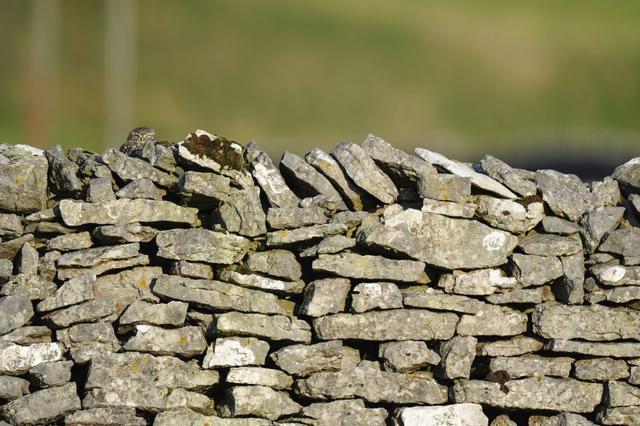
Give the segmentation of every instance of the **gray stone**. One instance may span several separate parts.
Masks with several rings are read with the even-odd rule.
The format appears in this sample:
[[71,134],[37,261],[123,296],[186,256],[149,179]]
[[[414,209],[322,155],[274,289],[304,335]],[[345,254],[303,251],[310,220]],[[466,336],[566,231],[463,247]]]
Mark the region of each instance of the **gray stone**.
[[449,313],[439,313],[417,309],[404,309],[402,310],[372,311],[359,314],[352,314],[340,313],[317,318],[313,322],[314,329],[318,338],[322,340],[343,339],[352,339],[372,341],[411,340],[447,340],[453,337],[458,320],[457,314]]
[[569,235],[574,234],[580,231],[580,227],[576,224],[565,219],[560,218],[553,216],[545,216],[542,220],[542,224],[543,228],[546,233],[552,233],[562,235]]
[[219,279],[245,287],[283,294],[297,294],[302,292],[305,288],[305,284],[302,280],[290,281],[281,280],[263,276],[258,274],[247,274],[239,272],[244,268],[234,265],[222,270],[219,274]]
[[300,157],[286,150],[282,157],[279,165],[282,175],[289,181],[290,185],[300,197],[312,197],[318,195],[324,195],[342,200],[341,196],[326,177],[320,173],[312,166]]
[[572,369],[573,358],[565,357],[545,357],[534,355],[528,355],[517,357],[498,357],[490,359],[489,371],[494,374],[505,371],[510,379],[515,379],[525,377],[532,377],[539,378],[543,376],[568,377]]
[[343,234],[347,231],[346,225],[342,224],[332,223],[299,228],[290,230],[280,230],[267,233],[267,246],[273,246],[292,245],[301,243],[305,243],[332,235]]
[[292,375],[298,377],[304,377],[320,371],[338,371],[348,366],[354,367],[360,362],[359,351],[343,346],[341,341],[333,340],[334,341],[323,342],[310,345],[292,345],[286,346],[272,353],[270,356],[273,361],[279,368]]
[[495,305],[485,305],[479,312],[473,315],[463,314],[457,327],[457,333],[461,335],[482,336],[514,336],[526,332],[528,318],[526,314],[520,312],[509,308]]
[[22,235],[24,231],[24,229],[21,216],[13,214],[5,213],[0,213],[0,238],[4,238],[11,239],[16,238]]
[[574,353],[593,356],[607,356],[617,358],[631,358],[640,357],[640,343],[621,342],[611,343],[601,343],[577,341],[558,339],[553,339],[546,342],[544,346],[545,350],[556,352]]
[[640,157],[636,157],[617,167],[612,174],[611,177],[616,180],[624,186],[634,192],[638,192],[640,188]]
[[[564,379],[544,377],[537,378],[527,378],[507,381],[503,384],[477,380],[460,380],[453,387],[453,398],[456,403],[466,402],[477,403],[497,408],[506,409],[565,411],[584,413],[592,412],[601,400],[603,389],[602,384],[583,382],[572,379]],[[508,392],[504,391],[505,386]]]
[[333,313],[342,312],[345,310],[346,300],[351,288],[349,280],[340,278],[315,280],[307,285],[304,291],[304,297],[299,309],[300,314],[313,317],[317,317]]
[[86,197],[86,201],[90,203],[99,203],[112,201],[116,200],[116,196],[113,190],[113,185],[111,176],[106,177],[98,177],[90,180],[87,190]]
[[93,298],[93,285],[96,279],[95,274],[87,273],[87,274],[68,280],[57,289],[56,292],[39,303],[36,307],[38,312],[46,312],[72,305],[80,303]]
[[640,423],[640,406],[630,406],[628,407],[622,407],[608,408],[598,413],[596,420],[604,425],[631,425]]
[[59,361],[55,362],[49,362],[41,363],[33,367],[29,370],[29,374],[35,379],[41,388],[55,386],[59,386],[71,381],[71,369],[74,364],[72,361]]
[[617,181],[608,176],[601,181],[596,181],[591,183],[592,201],[592,208],[607,207],[614,207],[622,202],[622,196],[620,192],[619,186]]
[[119,315],[132,303],[139,299],[153,302],[157,302],[159,298],[151,292],[150,287],[154,280],[162,274],[162,268],[157,267],[138,267],[112,274],[102,276],[97,278],[93,286],[94,298],[99,299],[107,299],[111,301],[115,304],[115,313]]
[[[302,408],[300,420],[301,424],[316,426],[328,425],[371,426],[385,426],[388,413],[384,408],[366,408],[364,402],[358,398],[352,400],[340,400],[323,403],[313,403]],[[294,421],[299,420],[294,417]]]
[[623,266],[612,264],[605,264],[592,267],[590,271],[601,284],[608,286],[640,285],[640,267],[636,266],[635,267]]
[[529,426],[594,426],[595,424],[578,414],[565,412],[552,417],[546,416],[533,416],[529,417]]
[[155,304],[139,300],[135,302],[126,309],[119,319],[119,325],[135,325],[139,324],[160,325],[180,326],[184,324],[187,312],[188,304],[183,302],[174,301],[164,304]]
[[272,316],[254,313],[249,314],[237,312],[231,312],[217,315],[216,316],[216,331],[222,335],[252,336],[264,338],[271,341],[284,341],[304,343],[308,344],[311,340],[310,326],[304,321],[299,319],[278,315]]
[[15,269],[17,274],[33,275],[37,274],[38,270],[38,266],[39,256],[38,252],[27,242],[25,242],[15,259]]
[[295,256],[292,252],[284,250],[271,250],[260,252],[249,252],[246,259],[247,267],[252,271],[266,274],[270,276],[293,281],[299,279],[302,275],[301,267]]
[[399,194],[397,189],[391,179],[381,171],[366,151],[358,145],[347,143],[342,143],[333,150],[331,154],[340,164],[348,175],[356,185],[383,203],[390,204],[396,201]]
[[7,280],[12,276],[13,268],[13,264],[11,260],[7,259],[0,259],[0,283],[6,283]]
[[438,283],[438,287],[443,288],[445,292],[466,295],[489,295],[499,291],[505,291],[518,287],[518,281],[512,277],[507,277],[505,273],[499,269],[483,269],[470,272],[455,271],[451,274],[442,274]]
[[381,224],[368,231],[363,239],[365,244],[370,247],[394,253],[400,253],[434,266],[450,269],[465,269],[491,267],[506,263],[507,258],[517,243],[517,238],[508,233],[490,228],[476,221],[452,218],[408,209],[387,219]]
[[464,313],[474,314],[480,311],[484,303],[476,299],[459,295],[447,294],[439,290],[430,287],[422,286],[403,287],[401,291],[403,298],[403,303],[405,307],[413,307],[457,312]]
[[464,178],[468,178],[474,186],[499,195],[504,198],[513,199],[519,198],[506,187],[497,181],[486,175],[481,174],[464,164],[450,160],[441,154],[421,148],[416,148],[415,151],[417,155],[432,165],[438,166],[457,176]]
[[261,386],[235,386],[226,390],[225,404],[220,409],[221,414],[232,417],[241,416],[255,416],[271,420],[275,420],[284,416],[298,413],[302,407],[290,398],[288,393],[275,390],[269,387]]
[[360,283],[353,288],[351,295],[352,299],[351,308],[352,311],[358,313],[376,309],[391,309],[402,308],[402,295],[399,289],[394,283],[384,282],[377,282],[375,283]]
[[24,296],[32,300],[41,300],[46,298],[56,291],[57,287],[56,284],[46,279],[40,275],[27,275],[19,274],[11,277],[0,289],[0,295],[5,296],[15,296],[19,295]]
[[624,304],[633,301],[640,300],[640,286],[624,286],[621,287],[605,291],[603,295],[606,301],[618,304]]
[[542,194],[544,200],[555,214],[566,218],[576,223],[583,214],[590,210],[591,206],[591,193],[585,184],[576,175],[565,174],[551,170],[538,170],[535,175],[536,183]]
[[384,370],[395,371],[401,373],[410,373],[414,371],[423,369],[430,365],[437,365],[441,359],[440,355],[427,347],[426,343],[422,341],[401,341],[397,342],[386,342],[379,345],[378,357],[383,361]]
[[596,250],[603,236],[619,226],[625,212],[625,207],[601,207],[597,209],[589,211],[581,220],[581,233],[586,251],[591,254]]
[[299,199],[287,185],[271,158],[252,141],[246,148],[246,157],[248,162],[251,163],[251,172],[256,181],[264,193],[271,207],[294,207],[298,205]]
[[139,242],[148,242],[154,239],[158,231],[151,227],[142,225],[138,223],[129,223],[131,224],[117,225],[105,225],[94,228],[92,235],[97,240],[109,244],[119,244]]
[[604,241],[599,247],[599,251],[617,254],[628,257],[635,257],[640,256],[640,229],[633,227],[629,228],[621,228],[614,231],[610,232]]
[[4,418],[14,425],[26,425],[51,424],[60,419],[66,414],[70,412],[81,408],[81,402],[76,392],[76,383],[69,383],[62,386],[50,388],[38,391],[8,403],[0,408],[0,412]]
[[582,245],[579,237],[574,235],[570,236],[563,236],[552,234],[543,234],[534,232],[530,232],[518,245],[526,254],[544,256],[567,256],[575,254],[582,251]]
[[226,382],[236,385],[266,386],[276,390],[283,390],[290,389],[293,384],[293,379],[287,374],[279,370],[257,367],[238,367],[236,368],[231,368],[228,373],[226,378]]
[[377,362],[367,361],[362,361],[358,366],[334,372],[317,372],[306,378],[297,380],[294,389],[298,395],[309,398],[319,400],[343,399],[357,397],[372,403],[414,404],[442,404],[447,402],[447,388],[434,380],[417,374],[409,375],[380,370]]
[[[631,367],[630,375],[628,374],[628,382],[634,385],[640,385],[640,367],[637,365],[635,365]],[[619,377],[622,378],[626,378],[624,377]],[[627,372],[628,373],[628,369]]]
[[157,232],[156,243],[158,247],[158,257],[176,260],[199,261],[216,264],[230,264],[239,262],[247,252],[250,242],[244,237],[201,229],[175,229]]
[[0,335],[5,334],[28,323],[34,314],[32,303],[29,298],[23,295],[14,295],[0,298]]
[[325,210],[317,206],[303,207],[273,207],[268,209],[267,216],[267,222],[272,229],[294,229],[306,226],[326,224],[329,221]]
[[611,407],[630,406],[640,406],[640,388],[620,381],[612,381],[607,383],[604,399],[605,406]]
[[335,159],[325,152],[316,148],[306,155],[305,160],[314,167],[328,179],[342,196],[343,199],[350,208],[359,211],[363,209],[369,200],[366,194],[351,181],[346,175],[344,171]]
[[546,286],[528,289],[516,289],[505,292],[506,293],[493,294],[486,297],[486,301],[492,304],[502,305],[505,304],[530,304],[532,305],[541,303],[545,301],[555,301],[551,288]]
[[595,358],[591,359],[576,360],[575,364],[574,377],[580,380],[591,381],[608,381],[623,380],[629,378],[629,368],[627,364],[624,360],[618,360],[611,358]]
[[167,329],[155,326],[147,325],[135,325],[136,335],[128,340],[123,347],[125,350],[134,351],[147,352],[157,355],[179,355],[185,357],[194,357],[203,353],[207,346],[204,335],[200,327],[189,326],[173,329]]
[[57,278],[60,280],[67,280],[91,273],[98,275],[104,274],[106,272],[113,270],[132,268],[136,266],[143,266],[149,264],[149,256],[145,255],[139,255],[125,259],[111,260],[107,260],[92,267],[64,267],[57,270]]
[[61,235],[48,240],[47,243],[47,250],[58,250],[64,252],[90,248],[93,244],[90,233],[85,231],[66,235]]
[[114,313],[116,307],[114,301],[101,299],[91,300],[49,313],[42,318],[56,329],[64,328],[77,323],[86,322],[95,322]]
[[373,280],[386,280],[410,282],[426,282],[425,263],[416,261],[391,259],[379,256],[363,255],[352,253],[342,253],[333,255],[321,255],[311,264],[314,271],[328,272],[337,275],[350,278]]
[[470,336],[455,336],[450,340],[441,344],[440,349],[441,362],[437,371],[438,375],[446,379],[470,378],[472,364],[476,354],[476,350],[477,338]]
[[99,247],[86,249],[63,254],[57,261],[58,267],[84,267],[89,268],[94,267],[109,261],[133,258],[139,255],[140,244],[136,243],[131,243],[120,245]]
[[195,306],[215,311],[236,310],[244,312],[256,312],[270,314],[286,314],[289,310],[289,304],[272,294],[219,281],[193,279],[172,275],[162,275],[157,278],[153,287],[153,292],[165,298],[187,302]]
[[0,342],[10,342],[25,345],[35,343],[51,343],[51,330],[45,326],[23,326],[25,327],[18,328],[9,333],[0,336]]
[[556,257],[550,256],[526,255],[514,253],[512,257],[512,268],[513,276],[521,283],[523,287],[536,286],[551,282],[556,279],[562,276],[564,272],[562,262]]
[[479,218],[491,226],[503,230],[518,234],[526,232],[534,228],[544,218],[544,208],[542,202],[533,202],[529,203],[525,206],[515,201],[496,198],[484,195],[477,195],[472,198],[477,207],[475,214]]
[[209,265],[200,263],[190,262],[182,260],[183,261],[179,261],[173,262],[170,271],[172,275],[179,275],[184,277],[200,279],[204,279],[211,280],[214,276],[212,267]]
[[105,353],[112,353],[120,350],[121,346],[119,341],[110,322],[98,322],[96,323],[83,323],[74,325],[56,332],[57,340],[67,348],[73,359],[76,363],[84,363],[91,360],[95,356]]
[[0,197],[0,210],[12,213],[29,213],[45,209],[48,198],[47,191],[47,185],[48,163],[41,150],[24,145],[18,145],[0,144],[0,193],[4,196]]
[[516,193],[523,197],[535,195],[537,192],[537,188],[535,184],[529,180],[525,179],[514,169],[504,162],[490,155],[486,155],[480,162],[482,169],[482,171],[495,180],[503,184]]
[[424,187],[421,188],[421,197],[428,198],[448,202],[465,203],[467,202],[471,193],[471,182],[469,178],[464,178],[456,175],[446,174],[438,174],[435,181],[432,186],[426,188]]
[[156,356],[144,353],[132,352],[123,352],[121,353],[105,353],[95,356],[91,361],[86,384],[87,389],[118,386],[124,387],[135,384],[139,384],[143,386],[152,385],[169,388],[182,388],[195,391],[208,389],[218,383],[219,377],[218,371],[201,369],[195,361],[183,361],[178,358],[169,356]]
[[3,400],[9,401],[17,399],[29,393],[29,389],[30,383],[26,380],[18,377],[6,376],[0,376],[0,399]]
[[166,191],[157,188],[151,180],[147,178],[143,178],[134,180],[123,187],[116,193],[117,198],[126,199],[138,199],[161,200],[166,195]]
[[425,198],[424,197],[421,211],[425,213],[432,213],[450,217],[471,219],[474,216],[477,208],[477,205],[473,203],[461,203],[449,201],[442,201]]
[[231,192],[224,200],[215,213],[215,216],[219,221],[222,227],[228,231],[238,233],[244,236],[254,237],[265,234],[267,230],[266,223],[266,216],[262,208],[260,197],[260,187],[252,187],[246,189]]
[[584,299],[584,279],[585,271],[583,254],[581,252],[570,256],[561,257],[564,273],[563,278],[557,282],[556,289],[557,299],[567,304],[582,304]]
[[489,422],[487,416],[483,413],[482,406],[478,404],[464,403],[429,407],[418,406],[412,407],[404,407],[397,409],[394,419],[394,425],[399,426],[446,425],[447,426],[488,426]]
[[76,411],[67,415],[64,420],[66,426],[107,426],[116,425],[139,426],[147,426],[147,423],[144,418],[136,416],[136,411],[134,407],[102,407],[100,408],[94,408]]
[[640,340],[640,312],[625,308],[611,308],[597,305],[585,306],[569,306],[553,303],[536,306],[536,311],[532,314],[533,328],[534,332],[546,338],[561,339],[580,339],[594,341],[610,341],[624,339]]
[[114,149],[109,149],[101,157],[102,161],[124,182],[128,182],[139,179],[145,178],[149,179],[156,184],[162,187],[171,188],[176,186],[178,179],[174,176],[156,168],[144,160],[130,157]]
[[482,356],[499,357],[504,356],[508,357],[517,356],[539,351],[543,349],[544,343],[531,337],[523,336],[517,336],[507,340],[501,340],[486,342],[480,342],[477,346],[477,355]]
[[63,222],[69,226],[78,226],[88,224],[109,225],[122,225],[130,223],[138,223],[168,222],[180,224],[194,225],[198,223],[197,209],[179,206],[169,201],[162,201],[139,199],[118,199],[118,200],[96,203],[88,203],[71,200],[61,200],[59,209]]
[[224,418],[212,416],[206,416],[187,409],[176,409],[159,413],[155,418],[153,426],[179,426],[186,425],[203,426],[207,425],[226,426],[272,426],[274,423],[269,420],[257,418]]
[[13,260],[26,241],[30,243],[34,241],[34,237],[33,234],[27,234],[22,236],[8,241],[0,242],[0,259],[6,259]]
[[225,200],[232,191],[229,178],[213,173],[208,173],[192,171],[186,171],[181,177],[178,186],[178,190],[182,199],[186,204],[198,207],[206,210],[210,210],[217,205],[218,202]]
[[269,349],[269,344],[259,339],[252,337],[227,337],[225,338],[217,338],[208,348],[202,364],[203,368],[211,368],[249,366],[263,366]]
[[60,360],[62,356],[64,347],[57,343],[36,343],[24,346],[6,342],[0,342],[0,374],[20,375],[26,372],[31,368],[43,362],[51,362]]

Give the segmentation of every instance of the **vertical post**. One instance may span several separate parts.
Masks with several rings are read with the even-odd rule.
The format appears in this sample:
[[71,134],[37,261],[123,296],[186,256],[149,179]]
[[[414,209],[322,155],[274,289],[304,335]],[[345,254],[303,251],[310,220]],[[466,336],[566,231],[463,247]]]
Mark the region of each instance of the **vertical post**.
[[29,46],[23,118],[24,143],[41,148],[47,147],[50,142],[50,126],[54,100],[56,96],[57,64],[57,49],[60,17],[58,0],[32,0],[29,33],[30,37]]
[[105,66],[104,86],[105,106],[105,117],[104,142],[106,147],[119,145],[125,141],[128,132],[131,128],[134,113],[137,37],[136,20],[136,0],[105,0],[106,11],[104,56]]

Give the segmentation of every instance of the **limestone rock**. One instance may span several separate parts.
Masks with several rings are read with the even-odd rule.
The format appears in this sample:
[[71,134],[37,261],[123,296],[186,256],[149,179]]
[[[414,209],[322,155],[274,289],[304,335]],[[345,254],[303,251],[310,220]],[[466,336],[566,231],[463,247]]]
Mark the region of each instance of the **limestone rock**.
[[93,244],[90,233],[85,231],[66,235],[61,235],[53,238],[47,241],[47,250],[58,250],[64,252],[90,248]]
[[246,154],[247,160],[251,165],[251,173],[262,190],[265,194],[267,199],[272,207],[294,207],[298,205],[299,199],[287,185],[280,173],[269,156],[263,151],[252,141],[246,148]]
[[266,216],[262,208],[260,197],[260,190],[257,186],[245,189],[231,192],[224,200],[215,213],[216,218],[220,221],[222,227],[228,231],[237,233],[244,236],[254,237],[265,234],[267,230],[266,225]]
[[407,260],[399,260],[391,259],[379,256],[363,255],[352,253],[343,253],[334,255],[320,255],[318,259],[314,260],[312,266],[313,270],[327,272],[337,275],[349,278],[373,280],[386,280],[412,282],[418,282],[423,281],[427,278],[424,272],[425,264],[422,262]]
[[99,177],[90,180],[87,190],[85,201],[92,203],[96,203],[112,201],[116,200],[116,196],[113,189],[113,184],[110,171],[108,177]]
[[486,155],[480,162],[483,171],[490,177],[503,184],[516,193],[523,197],[535,195],[537,191],[535,183],[529,180],[525,179],[516,171],[506,163],[490,155]]
[[5,419],[15,425],[23,425],[50,424],[61,418],[66,414],[70,412],[81,408],[81,402],[76,392],[76,383],[69,383],[62,386],[50,388],[38,391],[8,403],[0,407],[0,412]]
[[585,271],[583,254],[581,252],[570,256],[565,256],[560,259],[563,265],[564,275],[560,281],[556,284],[556,293],[558,300],[568,304],[579,304],[583,303],[584,297],[584,281]]
[[64,347],[57,343],[36,343],[25,346],[4,342],[0,342],[0,374],[8,374],[15,375],[24,373],[33,367],[44,362],[51,362],[60,360],[62,356]]
[[617,227],[620,223],[625,212],[625,207],[602,207],[588,212],[581,221],[581,233],[583,237],[585,248],[588,253],[593,253],[600,243],[602,237]]
[[471,371],[472,364],[476,354],[476,350],[477,338],[470,336],[456,336],[450,340],[441,344],[440,349],[441,362],[438,370],[438,374],[447,379],[469,378]]
[[25,145],[18,145],[0,144],[0,193],[4,196],[0,197],[0,210],[13,213],[29,213],[45,209],[48,197],[47,188],[48,163],[42,151]]
[[8,401],[14,400],[19,398],[29,393],[29,387],[30,383],[26,380],[18,377],[6,376],[0,376],[0,399]]
[[126,199],[138,199],[161,200],[166,195],[166,191],[158,188],[155,185],[149,178],[142,178],[134,180],[123,187],[116,193],[117,198]]
[[518,245],[526,254],[544,256],[567,256],[575,254],[582,250],[582,245],[578,236],[563,236],[552,234],[542,234],[531,232]]
[[224,418],[213,416],[206,416],[188,409],[183,408],[160,412],[155,418],[153,426],[181,426],[186,424],[203,426],[208,424],[219,426],[272,426],[274,423],[269,420],[257,418]]
[[440,355],[427,347],[426,343],[422,341],[399,341],[397,342],[387,342],[379,344],[379,351],[378,356],[382,359],[384,369],[390,371],[395,371],[401,373],[408,373],[425,368],[429,365],[437,365],[441,359]]
[[147,423],[144,418],[136,416],[136,411],[134,407],[104,407],[102,408],[94,408],[76,411],[67,415],[64,420],[66,426],[84,426],[88,425],[97,426],[117,425],[140,426],[145,426]]
[[323,224],[289,230],[285,230],[275,231],[267,233],[267,246],[276,246],[291,245],[305,243],[333,235],[346,233],[347,229],[345,225],[333,223],[335,224]]
[[517,336],[507,340],[500,340],[489,342],[482,342],[477,345],[477,351],[478,355],[483,356],[497,357],[504,356],[506,357],[517,356],[539,351],[544,347],[543,342],[533,338],[525,336]]
[[226,382],[238,385],[266,386],[276,390],[283,390],[290,389],[293,383],[293,380],[290,376],[280,370],[257,367],[238,367],[236,368],[231,368],[228,373],[226,378]]
[[599,251],[610,253],[618,254],[623,256],[634,257],[640,256],[640,230],[637,228],[621,228],[611,232],[610,232],[599,248]]
[[360,361],[359,354],[355,357],[352,349],[347,347],[343,346],[341,341],[333,340],[334,341],[323,342],[310,345],[292,345],[286,346],[272,353],[270,356],[273,361],[279,368],[292,375],[299,377],[304,377],[320,371],[337,371],[347,365],[355,366]]
[[598,413],[597,420],[598,421],[605,425],[631,425],[640,423],[640,406],[631,406],[627,407],[615,407],[606,409]]
[[292,281],[299,279],[302,275],[301,267],[295,256],[292,252],[285,250],[271,250],[260,252],[249,252],[247,256],[247,266],[251,271],[267,274],[267,275]]
[[558,217],[552,216],[545,216],[542,220],[542,224],[543,228],[546,233],[552,233],[562,235],[569,235],[574,234],[580,231],[580,227],[575,223]]
[[593,356],[608,356],[618,358],[631,358],[640,357],[640,343],[631,343],[627,342],[613,343],[601,343],[578,341],[559,339],[552,339],[545,343],[545,350],[556,352],[574,353]]
[[351,308],[353,312],[359,313],[376,309],[391,309],[402,308],[402,295],[395,283],[381,282],[375,283],[362,283],[355,286],[352,291],[351,295],[352,299]]
[[176,229],[158,232],[156,239],[158,250],[157,256],[177,260],[199,261],[216,264],[229,264],[236,263],[244,257],[250,242],[244,237],[201,229]]
[[456,175],[446,174],[438,174],[436,177],[437,179],[431,187],[422,187],[420,196],[441,201],[449,201],[459,203],[467,203],[471,192],[471,182],[469,178],[461,177]]
[[532,202],[527,204],[526,207],[519,203],[511,200],[506,200],[483,195],[477,195],[472,198],[477,207],[476,211],[476,215],[490,226],[517,234],[526,232],[534,228],[544,218],[544,208],[542,202]]
[[557,257],[551,256],[527,255],[514,253],[512,257],[512,262],[513,276],[521,283],[523,287],[536,286],[551,282],[556,279],[562,276],[564,272],[562,263]]
[[575,175],[564,174],[553,170],[538,170],[535,175],[536,183],[542,194],[544,200],[555,214],[567,218],[573,222],[577,222],[583,214],[587,212],[591,206],[591,195],[589,190],[585,184]]
[[168,329],[147,325],[136,325],[136,335],[128,340],[127,343],[123,346],[125,350],[147,352],[157,355],[179,355],[185,357],[194,357],[203,353],[206,348],[206,341],[201,329],[194,326],[187,326],[180,328],[172,329]]
[[252,336],[264,338],[271,341],[284,341],[306,343],[310,343],[311,339],[310,327],[305,321],[293,318],[277,315],[272,316],[254,313],[249,314],[236,312],[227,313],[216,315],[216,328],[217,332],[223,335]]
[[15,295],[0,298],[0,335],[5,334],[28,323],[34,314],[32,303],[29,298],[23,295]]
[[93,298],[93,285],[97,277],[92,273],[87,274],[71,279],[62,284],[53,294],[42,301],[36,307],[39,312],[45,312],[80,303]]
[[593,267],[590,271],[601,284],[608,286],[640,285],[640,267],[628,267],[617,265],[606,264]]
[[593,381],[608,381],[623,380],[629,378],[629,368],[627,364],[624,360],[618,360],[611,358],[595,358],[591,359],[576,360],[574,375],[578,380]]
[[186,261],[181,261],[173,262],[170,272],[171,274],[191,278],[212,280],[214,274],[211,265]]
[[320,173],[312,166],[300,157],[286,150],[279,164],[283,176],[291,183],[291,187],[303,198],[318,195],[324,195],[342,200],[340,195],[327,178]]
[[130,305],[124,312],[119,319],[119,325],[135,325],[139,324],[156,325],[180,326],[184,324],[187,314],[188,304],[183,302],[174,301],[164,304],[155,304],[139,300]]
[[76,363],[84,363],[90,360],[95,356],[105,353],[110,353],[118,351],[121,347],[120,343],[110,322],[98,322],[96,323],[83,323],[74,325],[56,332],[57,340],[67,348],[73,359]]
[[480,336],[514,336],[526,332],[528,319],[526,314],[508,308],[495,305],[485,305],[479,312],[473,315],[463,314],[457,327],[457,333],[461,335]]
[[29,371],[30,376],[33,377],[41,388],[63,385],[71,380],[71,369],[74,364],[72,361],[58,361],[56,362],[47,362],[41,363],[31,368]]
[[317,317],[333,313],[343,312],[345,310],[346,302],[351,286],[349,280],[341,278],[328,278],[314,281],[308,284],[304,291],[304,297],[299,309],[300,314],[313,317]]
[[297,294],[302,292],[305,288],[305,284],[302,280],[290,281],[281,280],[263,276],[258,274],[244,274],[237,271],[243,268],[232,266],[220,272],[218,277],[222,280],[227,281],[245,287],[268,291],[270,292],[286,294]]
[[403,296],[403,303],[405,307],[413,307],[473,314],[478,313],[485,304],[479,300],[461,295],[448,294],[434,288],[423,286],[413,286],[400,289]]
[[398,426],[444,425],[451,426],[488,426],[489,422],[487,416],[483,413],[482,406],[478,404],[466,403],[428,407],[417,406],[413,407],[403,407],[398,409],[394,418],[394,424]]
[[120,199],[116,200],[96,203],[88,203],[71,200],[61,200],[59,207],[60,214],[65,224],[69,226],[79,226],[87,224],[110,225],[122,225],[132,223],[143,223],[166,222],[180,224],[195,225],[197,221],[197,209],[179,206],[169,201],[138,199]]
[[232,191],[231,182],[229,178],[213,173],[209,173],[193,171],[186,171],[181,177],[178,184],[178,190],[182,199],[186,204],[207,210],[211,210],[218,202],[225,200]]
[[640,388],[620,381],[612,381],[607,383],[605,395],[605,406],[611,407],[628,406],[640,406]]
[[298,413],[302,407],[290,398],[288,393],[275,390],[269,387],[261,386],[234,386],[226,390],[226,403],[221,409],[221,413],[227,416],[255,416],[271,420],[275,420],[284,416]]
[[457,218],[464,218],[469,219],[474,217],[477,208],[477,205],[473,203],[461,203],[449,201],[442,201],[425,198],[421,207],[421,211],[425,213],[430,213]]
[[[323,403],[313,403],[302,408],[300,422],[306,425],[320,426],[325,425],[378,426],[386,426],[387,411],[382,408],[366,408],[364,402],[360,399],[354,399],[352,400],[340,400]],[[299,420],[294,417],[294,421]]]
[[455,271],[451,274],[443,274],[438,283],[438,287],[443,288],[445,292],[466,295],[488,295],[493,294],[498,291],[504,291],[518,287],[518,281],[512,277],[506,277],[504,272],[499,269],[481,269],[470,272]]
[[616,168],[612,174],[612,177],[624,186],[630,189],[634,192],[638,192],[640,185],[640,157],[636,157],[621,165]]
[[572,366],[574,359],[567,357],[545,357],[534,355],[528,355],[517,357],[497,357],[491,359],[489,369],[494,374],[499,371],[505,371],[511,379],[515,379],[525,377],[533,377],[538,378],[542,376],[568,377],[571,371]]
[[269,344],[256,338],[250,337],[228,337],[226,338],[218,338],[208,348],[202,364],[204,368],[237,367],[241,366],[264,365],[267,354],[269,350]]
[[17,274],[32,275],[37,274],[39,255],[37,251],[27,242],[25,242],[17,256],[15,262],[17,263],[15,267]]
[[149,242],[156,236],[157,230],[151,227],[142,225],[138,223],[128,223],[130,224],[118,225],[105,225],[94,228],[92,235],[97,240],[109,244],[120,244],[140,242]]

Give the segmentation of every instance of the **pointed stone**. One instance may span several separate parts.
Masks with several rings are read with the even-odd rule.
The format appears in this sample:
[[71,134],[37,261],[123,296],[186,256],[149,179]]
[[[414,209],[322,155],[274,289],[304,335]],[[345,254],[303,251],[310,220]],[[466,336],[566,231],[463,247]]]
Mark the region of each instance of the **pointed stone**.
[[577,222],[581,217],[585,213],[591,208],[591,193],[585,184],[575,175],[565,174],[552,170],[538,170],[536,173],[536,183],[542,194],[544,200],[555,214],[566,218],[573,222]]
[[480,162],[483,171],[490,177],[503,184],[516,193],[523,197],[535,195],[537,192],[537,188],[534,182],[523,178],[517,171],[504,162],[490,155],[486,155]]
[[[280,169],[285,179],[289,180],[291,186],[302,198],[323,195],[336,198],[342,202],[341,196],[325,176],[321,174],[312,166],[300,157],[286,150],[280,162]],[[343,209],[346,209],[343,203]]]
[[603,207],[590,211],[585,215],[581,221],[581,232],[587,253],[593,253],[600,243],[602,237],[617,227],[620,223],[625,212],[625,207]]
[[300,200],[287,185],[280,173],[269,156],[256,145],[255,142],[251,142],[246,148],[246,157],[248,162],[251,163],[251,171],[254,178],[265,194],[267,199],[272,207],[296,207]]

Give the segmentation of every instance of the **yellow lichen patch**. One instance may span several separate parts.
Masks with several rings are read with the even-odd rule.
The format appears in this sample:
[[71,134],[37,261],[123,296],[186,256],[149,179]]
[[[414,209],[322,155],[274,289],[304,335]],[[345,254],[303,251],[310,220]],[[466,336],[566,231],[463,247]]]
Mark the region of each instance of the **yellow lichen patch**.
[[21,175],[17,175],[15,179],[16,186],[17,185],[21,185],[24,181],[23,177]]
[[135,363],[132,363],[130,366],[132,370],[139,370],[140,368],[139,364]]
[[188,341],[187,337],[186,337],[182,335],[178,338],[178,344],[183,345],[185,345]]
[[137,284],[138,286],[139,287],[144,288],[148,288],[149,285],[146,279],[144,277],[140,279]]

